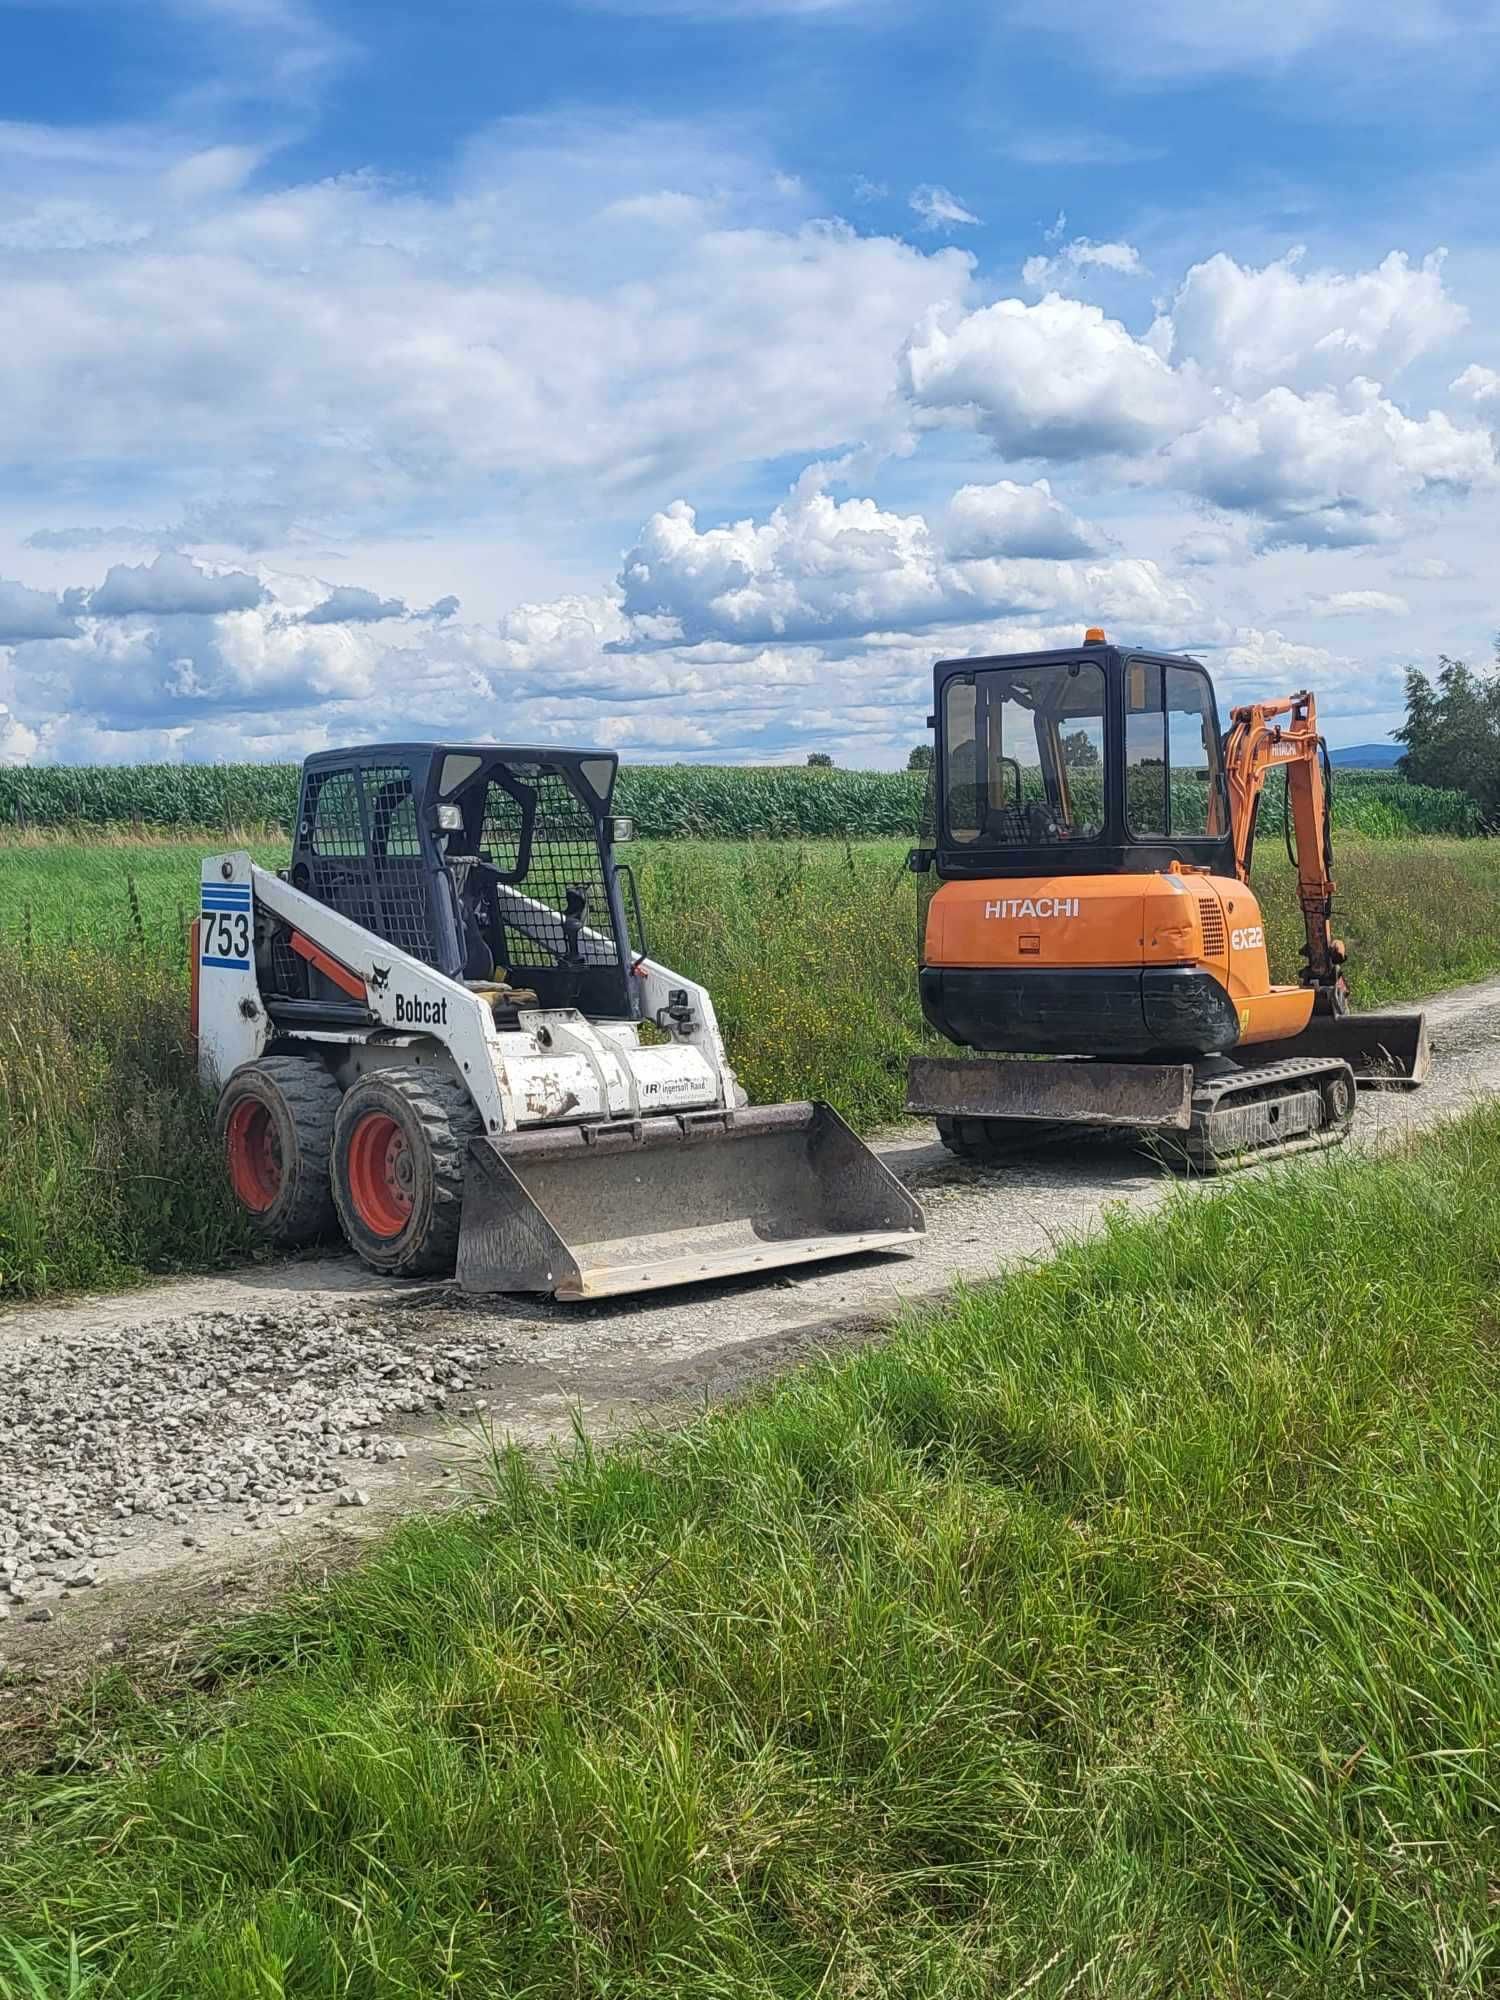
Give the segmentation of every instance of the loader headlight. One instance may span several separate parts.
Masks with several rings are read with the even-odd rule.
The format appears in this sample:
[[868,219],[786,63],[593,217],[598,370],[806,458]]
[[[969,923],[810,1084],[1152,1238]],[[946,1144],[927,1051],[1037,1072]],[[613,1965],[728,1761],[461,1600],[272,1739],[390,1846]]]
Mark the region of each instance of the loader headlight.
[[613,844],[623,844],[633,841],[635,837],[635,823],[632,816],[613,816],[609,822],[610,837]]
[[460,832],[463,828],[463,818],[461,806],[453,803],[439,804],[436,809],[436,825],[441,832]]

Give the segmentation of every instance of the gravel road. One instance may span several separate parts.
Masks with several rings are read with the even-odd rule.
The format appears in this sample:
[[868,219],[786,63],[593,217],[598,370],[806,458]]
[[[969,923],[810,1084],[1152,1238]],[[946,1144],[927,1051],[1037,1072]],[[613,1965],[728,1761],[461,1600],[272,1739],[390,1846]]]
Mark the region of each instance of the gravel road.
[[[536,1446],[567,1435],[576,1421],[597,1432],[717,1395],[821,1350],[870,1338],[907,1304],[1047,1252],[1094,1223],[1109,1203],[1149,1208],[1179,1182],[1123,1146],[1094,1142],[1041,1149],[997,1168],[970,1169],[951,1162],[921,1126],[884,1140],[881,1151],[924,1203],[929,1231],[915,1257],[868,1257],[767,1283],[747,1280],[583,1308],[512,1299],[480,1307],[443,1287],[398,1286],[372,1278],[347,1257],[309,1260],[10,1313],[0,1320],[0,1668],[69,1655],[89,1660],[130,1649],[132,1632],[188,1624],[254,1596],[260,1585],[337,1560],[400,1512],[468,1491],[496,1437]],[[1357,1143],[1374,1146],[1500,1092],[1500,979],[1430,1003],[1437,1057],[1433,1082],[1418,1092],[1362,1096]]]

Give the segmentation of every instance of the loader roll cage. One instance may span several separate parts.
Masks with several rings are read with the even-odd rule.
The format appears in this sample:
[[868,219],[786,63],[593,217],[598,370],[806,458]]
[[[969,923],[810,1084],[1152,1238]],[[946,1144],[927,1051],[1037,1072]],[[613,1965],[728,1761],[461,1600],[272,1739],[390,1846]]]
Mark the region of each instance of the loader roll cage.
[[[576,1008],[597,1019],[637,1019],[640,1003],[633,967],[645,953],[633,876],[614,860],[611,808],[618,759],[603,752],[482,745],[388,744],[312,756],[305,763],[288,881],[413,957],[462,982],[506,985],[528,995],[527,1005]],[[336,989],[275,930],[258,944],[265,992],[283,999],[342,1005]]]

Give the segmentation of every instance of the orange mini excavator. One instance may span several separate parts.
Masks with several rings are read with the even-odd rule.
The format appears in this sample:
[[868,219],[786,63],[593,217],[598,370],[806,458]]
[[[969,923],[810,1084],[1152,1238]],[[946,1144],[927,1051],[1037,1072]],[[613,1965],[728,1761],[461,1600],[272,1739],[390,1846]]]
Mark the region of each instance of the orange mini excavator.
[[[928,823],[910,864],[922,878],[919,983],[925,1019],[948,1040],[987,1056],[1067,1058],[1013,1061],[913,1058],[907,1108],[936,1116],[941,1139],[960,1158],[992,1158],[1040,1126],[1126,1127],[1157,1134],[1188,1164],[1209,1169],[1340,1142],[1353,1122],[1356,1082],[1419,1083],[1430,1061],[1422,1016],[1350,1013],[1343,944],[1333,935],[1329,765],[1310,692],[1234,710],[1224,737],[1211,680],[1197,661],[1112,646],[1096,628],[1076,650],[942,661],[935,669],[936,752]],[[1258,808],[1268,772],[1286,770],[1287,829],[1306,932],[1300,983],[1273,984],[1261,909],[1248,883]]]

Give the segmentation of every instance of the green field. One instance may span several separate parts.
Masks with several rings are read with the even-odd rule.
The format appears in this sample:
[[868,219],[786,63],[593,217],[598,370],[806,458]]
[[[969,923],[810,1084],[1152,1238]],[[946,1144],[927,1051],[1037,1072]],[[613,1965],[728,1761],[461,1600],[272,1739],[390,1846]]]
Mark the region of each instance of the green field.
[[748,1404],[601,1455],[581,1448],[549,1471],[512,1456],[498,1465],[493,1504],[467,1518],[415,1522],[334,1587],[232,1633],[209,1662],[158,1688],[107,1679],[72,1717],[15,1738],[0,1801],[0,1924],[16,1967],[0,1993],[121,2000],[438,2000],[438,1996],[995,2000],[1486,1995],[1499,1986],[1500,1352],[1500,1116],[1489,1110],[1400,1158],[1338,1160],[1179,1200],[1020,1277],[963,1296],[851,1360],[809,1368]]
[[[623,767],[615,797],[615,810],[635,816],[642,836],[654,839],[911,838],[922,814],[927,777],[906,772],[682,765]],[[0,768],[0,824],[20,830],[85,826],[151,829],[218,827],[290,831],[296,809],[298,767],[288,764]],[[1332,781],[1334,826],[1373,837],[1478,834],[1479,810],[1463,793],[1408,785],[1393,771],[1339,770]],[[1284,823],[1284,773],[1272,772],[1262,800],[1261,832],[1278,836]],[[1075,774],[1075,787],[1083,799],[1090,780]]]
[[[201,1268],[244,1254],[248,1245],[223,1190],[208,1110],[196,1094],[186,1044],[186,926],[196,908],[199,841],[29,841],[0,847],[0,1295],[28,1296],[124,1280],[145,1272]],[[710,988],[739,1075],[755,1102],[822,1096],[865,1131],[900,1116],[907,1055],[924,1040],[914,985],[916,901],[903,843],[643,843],[636,853],[652,951]],[[1418,997],[1500,968],[1500,847],[1488,842],[1368,841],[1349,836],[1339,843],[1340,925],[1350,941],[1352,986],[1361,1005]],[[1279,977],[1295,979],[1301,931],[1292,880],[1278,847],[1263,843],[1257,874]],[[279,863],[285,847],[260,843],[260,858]]]

